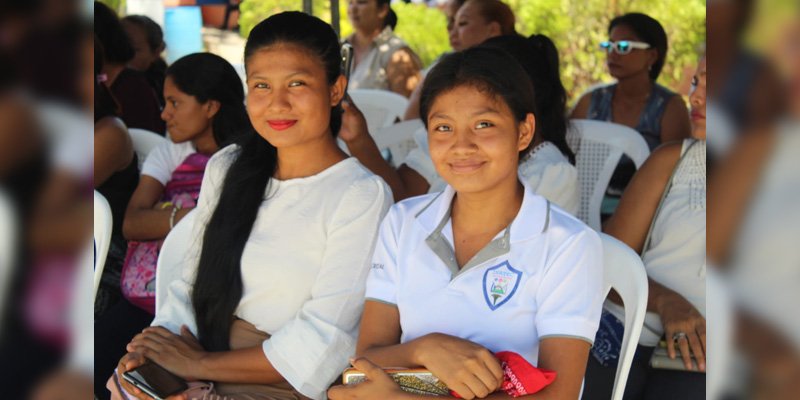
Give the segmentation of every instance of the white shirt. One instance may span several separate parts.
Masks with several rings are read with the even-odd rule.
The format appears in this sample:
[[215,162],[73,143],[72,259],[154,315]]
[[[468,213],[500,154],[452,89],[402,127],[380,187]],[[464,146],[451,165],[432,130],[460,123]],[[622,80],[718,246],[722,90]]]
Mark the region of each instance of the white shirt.
[[732,246],[732,252],[728,269],[732,292],[737,305],[761,319],[794,346],[795,351],[800,351],[800,321],[797,317],[797,307],[800,302],[800,247],[797,239],[800,235],[800,161],[797,155],[800,150],[800,121],[781,121],[777,127],[769,158],[765,161],[759,176],[759,182],[752,192],[752,197],[742,220],[741,227]]
[[[243,296],[234,314],[272,336],[263,343],[264,354],[280,374],[299,392],[314,399],[324,399],[326,389],[341,373],[355,351],[357,328],[363,305],[365,280],[379,224],[391,203],[392,195],[384,181],[367,170],[355,158],[348,158],[313,176],[287,180],[271,180],[242,256]],[[183,271],[183,279],[172,283],[163,309],[159,309],[152,325],[161,325],[177,333],[182,323],[197,331],[189,291],[196,272],[203,232],[218,200],[226,171],[236,156],[236,145],[221,149],[208,163],[201,190],[194,230],[195,242]]]
[[[656,218],[649,247],[643,255],[642,259],[649,278],[684,297],[704,316],[706,307],[706,283],[705,279],[706,267],[706,141],[700,141],[688,149],[688,145],[694,140],[684,140],[681,154],[687,153],[675,172],[672,183],[661,210]],[[644,346],[655,346],[664,332],[660,316],[653,312],[647,312],[639,343]],[[606,301],[607,310],[624,322],[624,312],[622,307]]]
[[593,342],[598,327],[603,298],[602,288],[603,280],[601,241],[596,233],[583,223],[526,188],[521,208],[513,222],[460,270],[454,259],[450,209],[455,191],[448,185],[444,192],[411,198],[394,205],[382,224],[367,285],[366,298],[398,306],[402,333],[401,342],[407,342],[430,333],[439,332],[466,339],[481,345],[493,352],[515,351],[534,365],[538,363],[539,342],[545,337],[566,336]]
[[[580,204],[580,195],[577,170],[553,143],[545,141],[538,145],[530,151],[520,164],[518,169],[521,180],[525,183],[537,194],[544,197],[573,215],[577,214]],[[439,175],[430,157],[427,134],[424,130],[419,130],[414,138],[418,146],[409,153],[403,163],[420,174],[430,185],[428,193],[441,192],[447,184]]]
[[150,152],[147,157],[142,166],[141,175],[146,175],[155,179],[165,186],[169,181],[175,169],[183,163],[187,157],[197,152],[191,141],[187,141],[182,143],[175,143],[171,141],[165,141]]

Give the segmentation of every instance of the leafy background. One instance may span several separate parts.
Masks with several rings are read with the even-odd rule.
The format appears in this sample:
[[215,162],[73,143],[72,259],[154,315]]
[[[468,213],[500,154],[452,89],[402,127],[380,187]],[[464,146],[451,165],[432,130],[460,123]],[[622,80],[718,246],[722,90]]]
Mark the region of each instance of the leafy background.
[[[706,31],[705,18],[705,0],[664,1],[660,0],[504,0],[512,7],[517,19],[517,31],[526,35],[537,33],[545,34],[553,39],[560,53],[562,79],[572,103],[586,90],[596,83],[611,81],[605,66],[605,57],[596,44],[607,39],[606,25],[614,16],[634,11],[647,13],[661,22],[669,37],[669,51],[667,61],[658,82],[684,94],[688,91],[688,84],[705,40]],[[426,66],[449,48],[444,14],[440,10],[417,4],[408,4],[398,1],[391,5],[398,16],[399,23],[396,31],[422,59]],[[302,9],[302,0],[246,0],[241,4],[240,33],[245,39],[252,27],[268,16],[282,11]],[[327,21],[331,21],[330,0],[313,0],[312,13]],[[340,22],[342,36],[349,35],[353,30],[346,16],[347,0],[339,0]],[[118,10],[125,0],[102,0]]]

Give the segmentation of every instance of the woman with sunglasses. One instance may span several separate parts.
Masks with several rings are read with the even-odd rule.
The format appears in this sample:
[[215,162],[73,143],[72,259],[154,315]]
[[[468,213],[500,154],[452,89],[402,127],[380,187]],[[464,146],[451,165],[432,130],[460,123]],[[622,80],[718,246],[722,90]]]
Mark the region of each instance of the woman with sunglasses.
[[690,126],[686,104],[674,92],[656,83],[658,77],[665,63],[668,45],[666,33],[658,21],[644,14],[638,13],[630,13],[612,19],[609,25],[609,40],[601,43],[600,47],[607,52],[607,64],[610,74],[617,82],[602,86],[584,95],[571,113],[571,118],[584,118],[614,122],[634,128],[642,134],[651,150],[664,142],[683,139],[690,136]]
[[[690,122],[686,105],[679,95],[656,83],[665,61],[668,47],[666,34],[660,23],[651,17],[640,13],[629,13],[612,19],[608,27],[609,40],[601,43],[600,48],[607,52],[607,64],[610,74],[617,82],[601,86],[583,95],[571,113],[570,118],[608,121],[628,126],[640,132],[652,152],[661,143],[683,139],[690,136]],[[624,158],[611,180],[608,195],[618,198],[636,169],[631,160]]]

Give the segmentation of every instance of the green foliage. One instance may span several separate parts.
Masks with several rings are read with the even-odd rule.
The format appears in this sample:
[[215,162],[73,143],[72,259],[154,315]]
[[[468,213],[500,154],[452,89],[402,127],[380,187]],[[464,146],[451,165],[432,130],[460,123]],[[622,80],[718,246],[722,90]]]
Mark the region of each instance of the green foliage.
[[115,11],[119,14],[124,10],[126,0],[99,0],[100,2],[105,4]]
[[446,27],[446,19],[443,12],[435,8],[431,8],[414,4],[398,3],[392,4],[392,8],[398,16],[398,24],[396,28],[396,34],[406,42],[422,60],[424,66],[427,66],[443,53],[450,49]]
[[543,33],[551,37],[559,50],[562,79],[573,103],[591,85],[612,80],[605,65],[605,54],[598,49],[598,43],[607,39],[607,23],[615,16],[630,12],[643,12],[659,20],[666,30],[669,40],[669,49],[665,65],[658,82],[677,91],[685,76],[686,71],[693,71],[697,61],[699,47],[705,40],[705,2],[701,0],[674,1],[640,0],[584,0],[580,1],[562,0],[508,0],[517,17],[517,30],[523,34]]
[[[667,61],[658,82],[677,91],[685,79],[687,71],[693,71],[697,61],[699,47],[705,40],[705,0],[670,1],[652,0],[505,0],[514,10],[517,20],[517,30],[522,34],[542,33],[552,38],[560,52],[562,79],[573,103],[591,85],[612,80],[605,65],[605,54],[598,49],[598,43],[607,39],[607,24],[614,16],[635,11],[644,12],[660,21],[668,34],[669,46]],[[426,66],[449,48],[444,15],[440,10],[420,5],[396,2],[391,6],[398,16],[397,32],[421,58]],[[242,2],[240,21],[241,33],[245,38],[253,26],[268,16],[281,11],[302,9],[302,0],[260,0]],[[313,0],[313,13],[323,19],[330,22],[330,0]],[[339,0],[341,35],[346,36],[352,33],[352,28],[346,16],[347,0]]]
[[[429,65],[438,56],[449,49],[444,15],[437,9],[418,5],[399,2],[392,5],[392,8],[398,16],[398,24],[396,33],[408,43],[410,47],[419,55],[425,65]],[[263,1],[246,1],[241,4],[241,13],[239,21],[241,35],[246,38],[251,29],[259,22],[273,14],[284,11],[297,10],[302,10],[302,0],[265,0]],[[340,28],[342,38],[352,34],[353,29],[347,17],[347,0],[339,0]],[[328,22],[331,22],[330,0],[313,0],[312,7],[313,14]]]
[[[286,11],[302,11],[303,3],[301,0],[259,0],[257,1],[243,1],[240,6],[240,15],[239,19],[240,35],[246,39],[253,27],[263,20],[274,14]],[[312,0],[312,14],[331,24],[330,0]],[[347,0],[339,0],[340,24],[340,28],[345,35],[353,31],[346,17]]]

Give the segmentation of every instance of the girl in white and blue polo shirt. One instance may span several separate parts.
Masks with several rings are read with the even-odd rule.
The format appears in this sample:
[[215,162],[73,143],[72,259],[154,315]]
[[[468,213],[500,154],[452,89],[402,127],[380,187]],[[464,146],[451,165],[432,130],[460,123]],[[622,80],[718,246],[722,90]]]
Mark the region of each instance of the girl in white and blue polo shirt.
[[580,221],[533,192],[521,182],[517,174],[518,160],[528,152],[536,131],[534,89],[528,77],[516,61],[501,50],[478,47],[447,56],[429,74],[421,97],[421,113],[427,126],[430,155],[438,172],[448,184],[445,191],[409,199],[394,205],[382,224],[367,285],[366,300],[354,366],[367,372],[368,381],[359,385],[333,388],[328,393],[331,399],[404,399],[419,396],[404,392],[376,367],[425,367],[463,398],[507,398],[506,393],[496,392],[501,383],[503,369],[492,353],[508,350],[522,355],[530,364],[557,372],[557,380],[536,395],[536,399],[577,399],[580,393],[589,351],[598,326],[602,303],[602,251],[599,236]]

